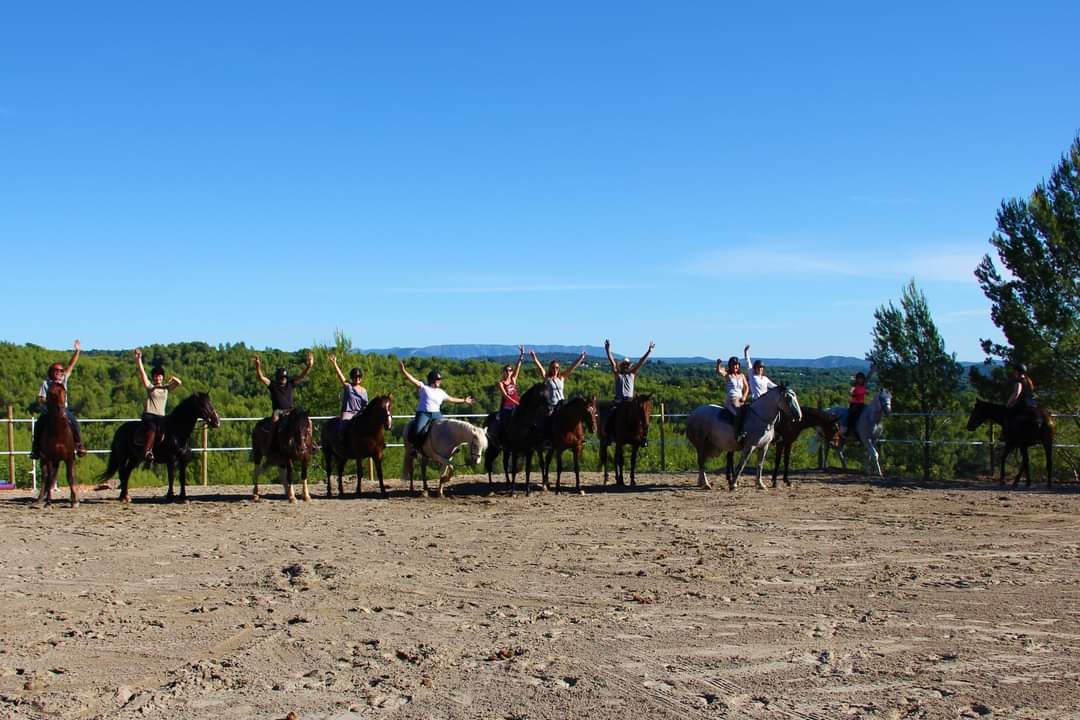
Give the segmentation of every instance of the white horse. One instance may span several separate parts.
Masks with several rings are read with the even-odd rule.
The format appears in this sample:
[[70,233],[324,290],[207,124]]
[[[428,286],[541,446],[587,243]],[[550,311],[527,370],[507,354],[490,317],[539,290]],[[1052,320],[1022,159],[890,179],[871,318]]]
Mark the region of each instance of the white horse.
[[[699,473],[698,486],[705,488],[712,488],[705,473],[705,461],[725,450],[728,454],[728,474],[729,490],[734,490],[752,452],[758,449],[757,487],[765,489],[762,479],[763,468],[768,447],[774,438],[774,426],[781,412],[799,421],[802,414],[795,392],[783,386],[776,386],[760,396],[749,405],[742,429],[746,436],[741,445],[737,441],[729,414],[720,412],[724,409],[717,405],[701,405],[689,415],[686,425],[686,436],[697,452]],[[743,451],[736,472],[732,475],[732,459],[734,451]]]
[[[883,433],[883,419],[892,414],[892,395],[888,389],[881,389],[861,413],[856,425],[857,440],[862,443],[866,450],[866,458],[863,470],[867,472],[873,467],[879,477],[883,476],[877,444]],[[844,444],[856,440],[849,427],[843,441],[835,448],[842,465],[846,470],[846,458],[843,451]],[[848,407],[831,407],[826,411],[836,417],[842,426],[847,427]],[[828,445],[825,445],[825,462],[828,466]]]
[[[421,476],[423,487],[423,495],[427,497],[426,463],[429,458],[440,465],[438,496],[443,497],[443,486],[453,475],[452,456],[459,446],[468,444],[469,464],[475,465],[479,463],[487,447],[488,441],[486,431],[467,422],[454,419],[443,418],[434,420],[430,423],[428,434],[421,449]],[[413,457],[417,449],[412,445],[411,438],[415,419],[408,423],[404,431],[405,460],[403,470],[403,479],[409,480],[410,492],[413,492]]]

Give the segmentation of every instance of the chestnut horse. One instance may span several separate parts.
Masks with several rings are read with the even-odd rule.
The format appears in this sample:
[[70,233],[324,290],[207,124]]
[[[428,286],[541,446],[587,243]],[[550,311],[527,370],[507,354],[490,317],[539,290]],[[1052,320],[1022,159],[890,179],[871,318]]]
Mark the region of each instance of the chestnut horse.
[[[166,498],[170,500],[174,498],[174,472],[179,466],[180,488],[179,500],[186,501],[186,467],[192,458],[191,437],[197,420],[202,420],[215,429],[220,426],[220,419],[207,393],[197,392],[180,402],[173,411],[166,415],[162,424],[162,437],[155,443],[153,463],[166,465],[169,485]],[[128,482],[131,474],[144,460],[143,440],[144,436],[139,430],[142,421],[129,421],[122,424],[115,432],[106,469],[101,476],[102,481],[118,473],[120,482],[120,502],[129,503]]]
[[784,467],[783,480],[785,484],[790,486],[789,476],[790,456],[792,447],[802,432],[808,428],[816,427],[826,443],[834,448],[838,447],[843,438],[841,427],[838,419],[833,415],[820,409],[802,406],[802,419],[796,420],[790,415],[781,415],[774,426],[776,451],[772,482],[774,488],[778,487],[778,473],[782,457]]
[[1020,477],[1026,474],[1026,485],[1030,487],[1031,481],[1028,447],[1041,443],[1045,451],[1047,474],[1047,486],[1052,485],[1052,451],[1055,433],[1055,425],[1052,416],[1041,408],[1032,408],[1029,413],[1019,412],[1010,419],[1006,406],[977,399],[967,425],[968,431],[973,431],[985,422],[993,422],[1002,426],[1004,447],[1001,459],[1001,483],[1005,483],[1006,459],[1013,450],[1019,449],[1021,454],[1021,465],[1020,470],[1013,483],[1014,487],[1018,484]]
[[616,485],[624,485],[624,445],[630,445],[630,485],[635,486],[636,460],[641,444],[647,437],[649,421],[652,410],[651,396],[636,396],[633,400],[617,403],[609,412],[614,413],[604,422],[600,437],[600,459],[604,474],[604,485],[608,480],[608,460],[607,449],[609,444],[614,444],[613,460]]
[[386,445],[385,434],[392,427],[392,394],[374,398],[363,411],[348,420],[332,418],[323,423],[322,438],[322,449],[327,478],[327,498],[332,497],[331,485],[332,467],[336,465],[339,495],[344,496],[342,477],[348,459],[355,459],[357,480],[356,497],[361,497],[362,459],[372,458],[382,496],[386,496],[383,473],[382,462]]
[[555,490],[557,495],[561,490],[562,457],[563,451],[568,449],[572,451],[576,484],[575,488],[580,494],[580,459],[585,440],[585,429],[597,433],[597,406],[595,397],[576,397],[558,405],[551,417],[549,433],[551,448],[543,459],[542,464],[543,485],[547,488],[550,463],[553,455],[556,460],[556,479]]
[[286,496],[290,503],[294,503],[296,499],[293,488],[294,464],[300,464],[302,486],[302,498],[305,502],[311,499],[307,483],[308,467],[314,448],[314,441],[309,413],[304,408],[295,408],[279,417],[275,424],[270,417],[259,420],[252,432],[252,460],[255,464],[253,475],[253,501],[259,501],[258,477],[270,465],[278,467]]
[[51,495],[61,461],[66,465],[66,475],[71,494],[71,507],[77,507],[79,503],[75,479],[75,447],[74,436],[66,412],[67,393],[62,384],[54,382],[48,390],[46,398],[47,412],[47,423],[42,430],[40,446],[40,459],[43,477],[41,490],[34,504],[35,508],[51,504]]

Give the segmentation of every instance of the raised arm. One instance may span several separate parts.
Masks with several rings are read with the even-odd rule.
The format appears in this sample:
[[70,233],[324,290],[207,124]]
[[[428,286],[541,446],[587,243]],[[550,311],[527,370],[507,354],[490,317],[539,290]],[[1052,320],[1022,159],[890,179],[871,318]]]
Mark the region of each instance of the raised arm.
[[535,351],[536,350],[530,350],[530,355],[532,360],[534,364],[538,370],[542,379],[546,377],[546,373]]
[[328,358],[336,374],[343,386],[347,386],[349,384],[346,378],[340,369],[338,364],[336,358],[335,354],[328,354]]
[[519,345],[519,356],[511,376],[512,379],[516,384],[518,376],[520,372],[524,356],[524,347],[521,345]]
[[716,370],[717,374],[723,378],[726,378],[728,374],[721,357],[716,360]]
[[174,375],[171,375],[167,383],[167,386],[170,391],[173,390],[182,385],[182,382],[180,378]]
[[[631,368],[631,373],[636,374],[646,362],[655,346],[654,342],[650,341],[649,345],[646,351],[636,364]],[[609,357],[610,359],[610,352]]]
[[750,348],[750,344],[744,345],[744,359],[747,370],[752,368],[752,362],[749,354]]
[[253,357],[254,364],[258,380],[265,386],[270,386],[270,380],[264,374],[262,369],[260,356],[256,354]]
[[399,368],[406,380],[416,387],[419,388],[422,384],[419,380],[410,374],[406,368],[403,361],[399,360]]
[[617,366],[615,361],[610,350],[610,340],[605,338],[604,346],[606,355],[610,365],[612,372],[617,374]]
[[562,375],[564,378],[568,376],[583,363],[586,358],[586,351],[583,350],[579,356],[575,361]]
[[314,364],[314,354],[309,350],[306,355],[306,363],[305,367],[294,380],[294,384],[297,384],[301,382],[305,379],[312,369]]
[[65,377],[70,376],[81,354],[81,342],[77,338],[74,342],[74,352],[64,373]]
[[875,369],[875,366],[873,362],[871,362],[866,377],[866,385],[869,386],[872,377]]
[[136,360],[137,369],[140,380],[145,388],[149,388],[152,384],[146,374],[142,360],[142,356],[141,349],[137,348],[134,351],[134,356]]

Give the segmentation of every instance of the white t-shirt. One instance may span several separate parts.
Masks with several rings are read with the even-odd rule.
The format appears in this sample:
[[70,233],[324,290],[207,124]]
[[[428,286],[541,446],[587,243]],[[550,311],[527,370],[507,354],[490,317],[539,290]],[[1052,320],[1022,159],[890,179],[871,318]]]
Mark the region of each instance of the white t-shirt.
[[449,394],[442,389],[437,387],[421,384],[419,388],[419,399],[417,408],[417,412],[437,412],[441,411],[441,405],[445,400],[449,398]]
[[759,376],[751,374],[749,377],[751,400],[755,400],[760,396],[766,393],[771,388],[777,387],[776,383],[772,382],[767,376]]
[[[54,381],[47,379],[42,383],[39,393],[39,397],[47,397],[50,383]],[[68,387],[68,377],[62,373],[56,382],[63,386],[66,394]],[[64,407],[67,407],[66,402]]]

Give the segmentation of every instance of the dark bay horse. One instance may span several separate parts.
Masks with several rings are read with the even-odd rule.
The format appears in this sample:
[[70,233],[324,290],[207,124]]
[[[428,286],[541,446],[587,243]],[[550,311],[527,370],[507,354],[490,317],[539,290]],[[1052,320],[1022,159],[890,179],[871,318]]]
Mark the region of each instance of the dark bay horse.
[[500,420],[497,413],[490,414],[485,424],[488,431],[489,444],[484,457],[484,467],[488,474],[490,489],[492,485],[491,471],[495,457],[501,449],[504,474],[509,492],[513,495],[519,457],[525,456],[525,487],[527,496],[530,491],[531,460],[534,453],[539,454],[544,440],[542,430],[547,421],[546,404],[543,396],[544,384],[536,383],[522,394],[519,404],[508,418]]
[[305,502],[311,500],[307,480],[309,463],[314,450],[314,441],[310,416],[304,408],[295,408],[279,417],[275,424],[270,417],[259,420],[252,432],[252,460],[256,466],[253,472],[253,501],[260,501],[258,483],[259,475],[269,466],[278,467],[286,496],[290,503],[297,501],[293,490],[294,466],[299,463],[302,483],[302,498]]
[[811,427],[818,428],[819,433],[825,442],[834,448],[839,446],[843,439],[840,423],[836,416],[817,408],[803,406],[802,417],[799,421],[789,415],[781,414],[774,427],[776,452],[772,481],[772,487],[778,487],[778,473],[782,457],[784,470],[783,475],[783,482],[790,487],[789,472],[791,449],[803,431]]
[[1026,476],[1026,485],[1031,485],[1028,447],[1039,444],[1043,446],[1046,458],[1047,480],[1048,488],[1052,483],[1052,451],[1055,433],[1055,424],[1052,416],[1042,408],[1031,408],[1029,412],[1019,412],[1010,419],[1006,406],[977,399],[968,421],[967,429],[972,432],[985,422],[992,422],[1002,426],[1004,447],[1001,458],[1001,483],[1005,483],[1006,459],[1013,450],[1019,449],[1021,454],[1021,466],[1012,486],[1017,485],[1021,476]]
[[336,465],[339,495],[344,496],[342,477],[348,459],[355,459],[357,480],[356,497],[361,497],[362,459],[371,457],[377,476],[381,493],[385,498],[386,492],[384,482],[382,462],[386,445],[385,434],[392,427],[392,394],[374,398],[362,412],[348,420],[332,418],[323,423],[322,438],[322,449],[327,478],[327,498],[332,496],[331,486],[332,470]]
[[562,454],[567,449],[572,451],[575,476],[575,488],[580,494],[580,459],[585,440],[585,430],[597,433],[597,406],[595,397],[576,397],[559,405],[552,414],[548,436],[551,448],[543,459],[542,472],[544,487],[548,485],[549,467],[553,455],[556,460],[556,476],[555,491],[557,495],[561,490]]
[[52,504],[51,493],[56,481],[60,463],[64,463],[66,467],[66,475],[71,495],[71,507],[77,507],[79,503],[75,479],[75,445],[73,432],[67,416],[66,407],[67,395],[64,386],[56,382],[49,389],[46,397],[47,413],[47,424],[43,427],[39,452],[43,475],[40,493],[34,504],[35,507]]
[[641,444],[647,436],[650,416],[652,412],[652,401],[649,395],[635,397],[632,401],[624,401],[616,404],[610,411],[613,415],[605,422],[600,434],[600,460],[604,474],[604,485],[608,480],[608,445],[614,444],[613,460],[616,485],[624,485],[624,445],[630,445],[630,485],[635,486],[636,461]]
[[[186,468],[192,457],[191,436],[197,420],[202,420],[215,429],[220,426],[220,419],[207,393],[196,392],[178,404],[173,411],[166,415],[162,424],[162,438],[155,443],[153,464],[166,465],[169,483],[167,499],[172,500],[174,496],[174,472],[179,466],[180,488],[179,500],[186,500]],[[107,479],[118,473],[120,481],[120,502],[129,503],[128,482],[131,474],[144,460],[143,442],[146,436],[139,432],[141,421],[130,421],[122,424],[114,434],[107,466],[100,479]]]

